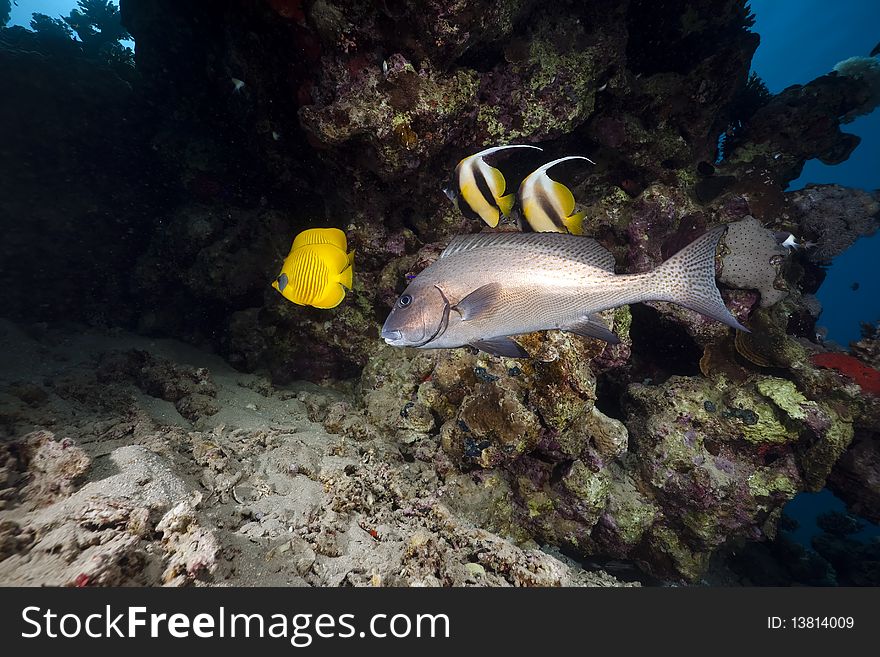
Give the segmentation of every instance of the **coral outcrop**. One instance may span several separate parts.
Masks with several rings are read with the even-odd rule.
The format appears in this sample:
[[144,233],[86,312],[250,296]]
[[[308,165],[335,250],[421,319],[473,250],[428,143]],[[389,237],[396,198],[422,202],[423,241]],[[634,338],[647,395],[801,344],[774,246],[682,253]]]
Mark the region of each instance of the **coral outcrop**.
[[[730,541],[773,538],[783,505],[801,490],[853,488],[852,508],[876,506],[872,482],[859,473],[873,466],[880,416],[865,379],[827,365],[844,357],[877,368],[872,342],[841,355],[816,340],[816,292],[824,274],[821,266],[879,226],[877,194],[827,185],[786,192],[808,159],[842,163],[859,143],[840,127],[875,102],[875,79],[848,66],[772,95],[748,70],[758,39],[745,0],[504,2],[319,0],[198,3],[164,0],[121,0],[122,24],[137,43],[135,62],[85,51],[63,30],[0,29],[0,70],[20,93],[18,112],[31,118],[3,142],[3,161],[26,163],[0,180],[0,216],[29,219],[3,243],[2,306],[38,336],[55,336],[59,320],[123,326],[154,336],[173,336],[216,350],[242,372],[265,372],[270,380],[241,379],[251,412],[232,416],[228,378],[134,346],[104,352],[88,380],[51,376],[51,386],[22,378],[5,387],[0,425],[14,438],[0,453],[0,502],[19,510],[38,501],[63,519],[43,517],[36,507],[2,525],[3,567],[46,563],[54,583],[247,582],[257,539],[285,584],[571,584],[597,581],[537,546],[589,561],[628,559],[649,575],[671,581],[700,581],[714,552]],[[617,346],[556,331],[521,337],[530,359],[495,358],[466,349],[423,352],[390,348],[379,339],[379,326],[405,284],[438,256],[452,235],[480,230],[449,204],[441,191],[458,159],[485,146],[510,142],[540,144],[548,157],[584,153],[598,164],[575,173],[571,185],[585,214],[585,232],[614,254],[617,273],[647,272],[714,225],[730,224],[716,261],[721,295],[750,333],[738,333],[691,310],[660,302],[606,311],[603,318],[621,339]],[[354,290],[331,311],[294,306],[268,287],[297,232],[315,226],[341,227],[356,253]],[[182,448],[205,496],[200,500],[182,476],[152,495],[82,481],[107,457],[125,474],[152,479],[153,458],[132,442],[173,463]],[[66,427],[51,415],[57,404],[86,405],[110,426]],[[785,230],[817,247],[786,251],[772,235]],[[113,546],[100,569],[75,542]],[[291,392],[282,387],[300,378],[324,384]],[[257,427],[261,407],[275,410]],[[15,122],[4,103],[0,120]],[[82,445],[107,443],[100,454]]]

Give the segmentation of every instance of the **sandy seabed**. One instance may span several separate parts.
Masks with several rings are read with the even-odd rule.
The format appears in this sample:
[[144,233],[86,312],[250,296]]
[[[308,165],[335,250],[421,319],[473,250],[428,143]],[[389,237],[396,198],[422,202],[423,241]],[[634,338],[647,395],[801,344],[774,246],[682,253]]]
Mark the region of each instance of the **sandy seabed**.
[[0,585],[242,585],[246,586],[431,585],[561,585],[616,586],[622,583],[604,572],[591,571],[527,542],[521,545],[481,528],[480,485],[464,473],[440,479],[430,464],[404,459],[393,439],[374,431],[329,433],[317,419],[329,413],[356,413],[357,403],[345,392],[304,382],[280,388],[258,375],[237,372],[217,356],[178,342],[78,327],[22,326],[0,319]]

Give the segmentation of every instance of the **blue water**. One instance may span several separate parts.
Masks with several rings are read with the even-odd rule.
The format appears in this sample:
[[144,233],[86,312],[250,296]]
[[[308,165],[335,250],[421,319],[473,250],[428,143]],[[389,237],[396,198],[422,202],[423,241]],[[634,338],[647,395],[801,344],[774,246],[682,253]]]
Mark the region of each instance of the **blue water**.
[[[809,548],[811,539],[822,532],[816,524],[816,517],[820,514],[828,512],[846,512],[845,504],[839,499],[826,489],[816,493],[801,493],[786,506],[785,513],[798,521],[799,527],[790,533],[792,539]],[[852,538],[866,542],[880,535],[880,526],[862,520],[865,527],[859,532],[851,535]]]
[[[755,31],[761,35],[761,43],[753,59],[752,68],[763,78],[771,92],[776,93],[793,84],[802,84],[830,71],[838,61],[857,55],[867,56],[880,39],[880,1],[876,0],[800,0],[796,2],[781,2],[777,0],[752,0],[751,6],[756,16]],[[863,238],[833,262],[827,277],[817,295],[824,307],[819,324],[828,328],[828,338],[843,345],[859,338],[861,321],[875,322],[880,320],[880,284],[875,266],[880,259],[880,235],[868,238]],[[799,189],[810,183],[833,183],[870,190],[880,189],[880,112],[876,111],[843,126],[843,130],[861,136],[862,142],[846,162],[830,167],[814,160],[807,162],[800,178],[792,183],[791,189]],[[845,505],[828,490],[817,493],[802,493],[786,506],[785,512],[800,523],[793,538],[805,546],[810,546],[810,539],[820,532],[816,524],[816,516],[827,511],[845,511]],[[856,538],[866,538],[880,535],[880,527],[868,525]],[[853,283],[859,283],[858,290],[852,290]]]
[[[776,93],[793,84],[802,84],[830,71],[838,61],[857,55],[867,56],[880,39],[880,1],[876,0],[799,0],[795,3],[776,0],[752,0],[750,4],[757,20],[754,29],[762,37],[751,66],[765,81],[771,92]],[[825,308],[819,323],[828,328],[828,338],[844,345],[859,338],[859,323],[880,321],[880,286],[874,265],[880,260],[880,239],[874,237],[861,240],[852,248],[834,260],[828,276],[817,295]],[[859,135],[863,141],[846,162],[830,167],[814,160],[807,163],[800,178],[792,183],[791,189],[799,189],[810,183],[833,183],[870,190],[880,189],[880,110],[843,126],[844,131]],[[850,288],[855,281],[861,285],[856,293]]]

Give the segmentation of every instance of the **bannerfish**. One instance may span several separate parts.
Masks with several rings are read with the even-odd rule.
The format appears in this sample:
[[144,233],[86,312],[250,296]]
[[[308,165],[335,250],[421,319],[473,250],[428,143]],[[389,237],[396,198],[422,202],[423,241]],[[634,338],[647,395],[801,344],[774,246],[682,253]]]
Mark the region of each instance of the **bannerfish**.
[[789,250],[796,249],[800,246],[797,242],[795,237],[793,234],[782,231],[774,233],[774,235],[780,245],[781,246]]
[[594,165],[589,158],[581,156],[567,156],[544,164],[524,179],[518,191],[520,205],[527,224],[536,232],[567,232],[577,235],[583,235],[582,223],[585,212],[575,212],[575,199],[570,189],[565,185],[550,178],[548,171],[553,167],[563,162],[574,160],[584,160]]
[[502,216],[509,217],[515,201],[515,186],[509,187],[504,175],[499,169],[489,163],[503,154],[507,155],[509,150],[526,148],[541,151],[539,147],[528,145],[510,145],[489,148],[461,160],[455,168],[451,185],[443,190],[446,194],[466,217],[473,219],[480,219],[493,228],[497,226]]
[[780,245],[788,250],[796,250],[801,248],[808,249],[818,246],[818,244],[810,241],[806,241],[799,243],[793,234],[784,231],[773,233]]
[[290,252],[283,262],[281,272],[271,285],[286,298],[297,305],[307,305],[323,309],[336,307],[344,298],[346,289],[352,289],[354,251],[347,253],[347,244],[345,235],[340,229],[311,229],[301,233],[295,238]]
[[451,348],[469,345],[494,355],[525,358],[528,353],[510,337],[536,331],[557,329],[614,343],[620,342],[596,314],[601,311],[641,301],[668,301],[691,309],[739,330],[746,330],[726,308],[715,282],[715,252],[726,225],[711,229],[649,273],[615,275],[613,255],[592,238],[559,233],[485,233],[455,237],[434,263],[417,275],[394,304],[380,335],[391,346],[427,348]]

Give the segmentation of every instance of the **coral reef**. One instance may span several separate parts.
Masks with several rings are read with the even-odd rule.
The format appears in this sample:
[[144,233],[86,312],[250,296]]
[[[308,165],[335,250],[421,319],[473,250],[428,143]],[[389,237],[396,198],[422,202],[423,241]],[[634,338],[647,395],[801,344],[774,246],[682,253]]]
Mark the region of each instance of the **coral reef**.
[[785,297],[787,293],[777,288],[777,282],[785,254],[785,249],[779,245],[771,233],[764,228],[762,224],[753,217],[749,216],[742,220],[729,224],[724,243],[728,251],[722,261],[722,270],[718,280],[734,288],[757,289],[760,293],[760,306],[765,307],[773,305]]
[[872,113],[880,104],[880,62],[874,57],[855,56],[839,62],[834,66],[833,70],[840,75],[861,80],[867,85],[869,92],[863,104],[853,109],[846,115],[845,119],[850,121],[857,116]]
[[837,185],[808,185],[805,189],[792,193],[790,212],[791,220],[802,229],[803,234],[817,243],[817,247],[809,251],[807,255],[811,260],[828,261],[845,251],[860,237],[874,234],[880,226],[880,200],[876,194],[871,194],[862,190],[843,188]]
[[864,527],[862,522],[849,514],[832,511],[818,515],[817,522],[820,532],[812,538],[808,547],[795,541],[790,532],[798,527],[797,522],[785,515],[780,519],[780,532],[770,544],[750,544],[739,546],[729,560],[729,565],[718,569],[729,572],[719,580],[729,585],[731,581],[730,573],[739,584],[773,586],[877,586],[880,561],[880,546],[876,537],[872,539],[857,535]]
[[[67,358],[33,377],[15,352],[0,399],[0,540],[2,581],[77,585],[143,583],[599,585],[616,583],[549,552],[588,561],[625,560],[664,581],[701,581],[716,551],[733,541],[772,540],[784,504],[799,492],[833,485],[856,511],[876,509],[875,459],[880,413],[871,392],[877,365],[876,334],[842,355],[816,342],[817,292],[826,262],[878,227],[878,195],[829,184],[786,192],[808,159],[842,163],[859,143],[839,127],[877,101],[871,67],[850,64],[772,96],[748,70],[758,41],[745,0],[503,2],[318,0],[199,3],[165,0],[121,0],[121,26],[84,6],[64,20],[37,19],[36,31],[0,27],[0,69],[19,100],[0,106],[0,122],[17,126],[3,143],[3,162],[24,164],[0,175],[0,215],[21,227],[4,231],[0,285],[4,312],[27,325],[30,337],[4,324],[8,342]],[[405,283],[435,259],[453,235],[478,230],[440,192],[457,160],[485,146],[513,142],[541,145],[548,157],[584,153],[598,164],[577,173],[571,187],[586,213],[585,232],[613,253],[618,273],[647,272],[714,225],[730,224],[716,261],[722,296],[750,333],[737,334],[691,310],[660,302],[602,313],[621,341],[616,346],[555,331],[521,337],[530,359],[495,358],[466,349],[423,352],[390,348],[379,339],[379,326]],[[332,311],[294,306],[269,288],[294,235],[305,228],[341,227],[356,255],[354,290]],[[136,338],[115,340],[82,362],[61,344],[65,321],[125,327],[156,338],[173,336],[215,351],[242,372]],[[840,560],[803,556],[815,569],[811,581],[829,581]],[[819,246],[786,252],[772,236],[784,230]],[[112,45],[128,32],[138,42],[135,65]]]

